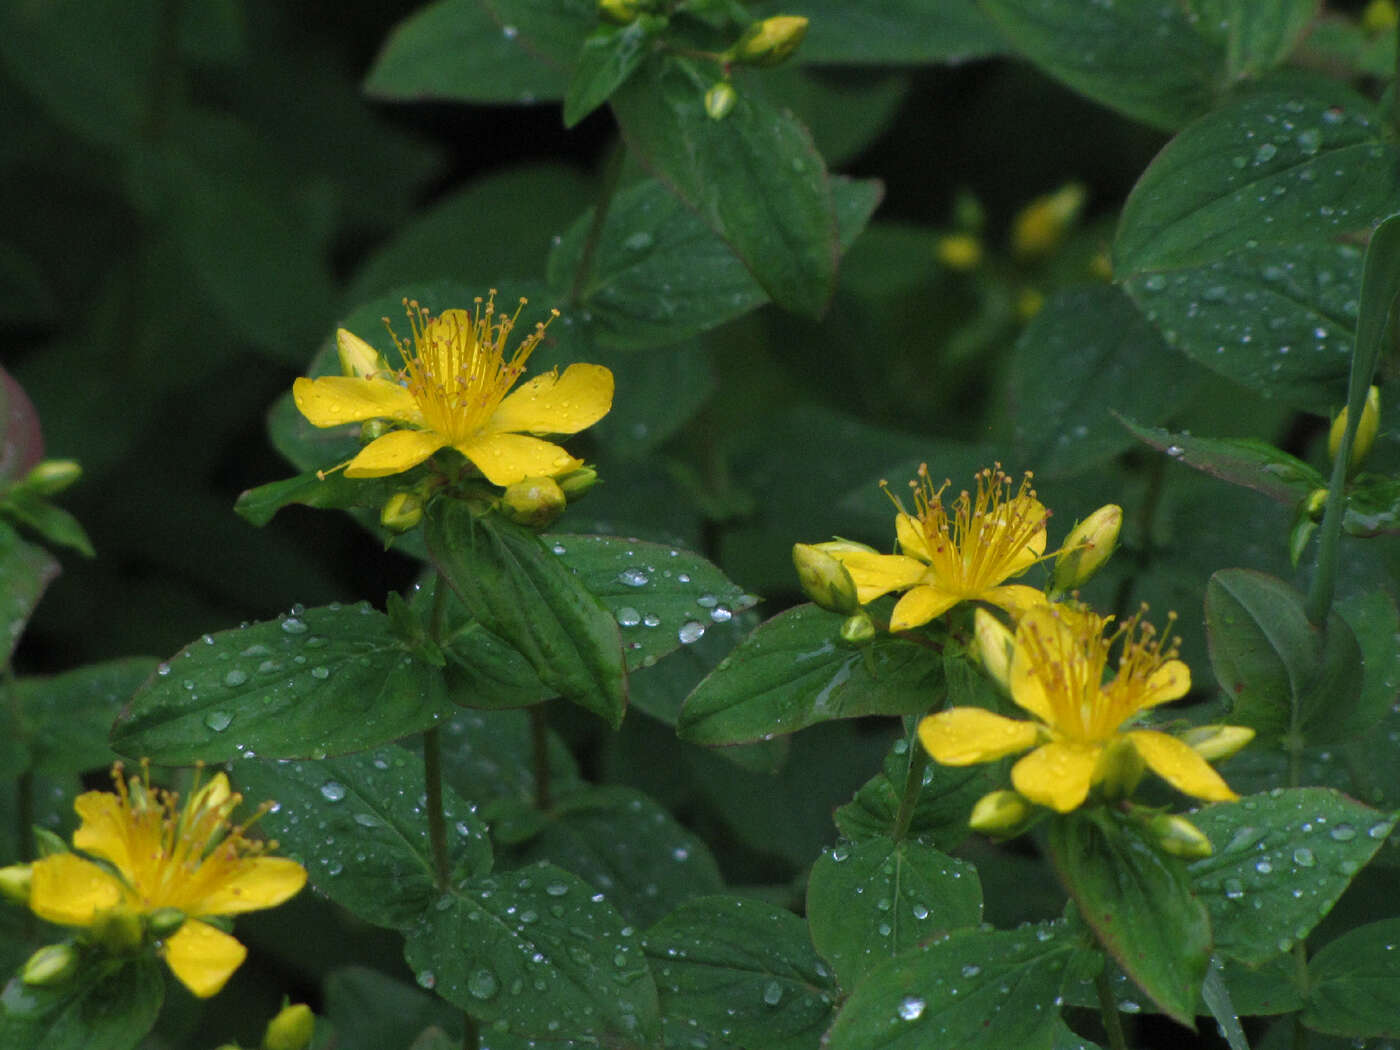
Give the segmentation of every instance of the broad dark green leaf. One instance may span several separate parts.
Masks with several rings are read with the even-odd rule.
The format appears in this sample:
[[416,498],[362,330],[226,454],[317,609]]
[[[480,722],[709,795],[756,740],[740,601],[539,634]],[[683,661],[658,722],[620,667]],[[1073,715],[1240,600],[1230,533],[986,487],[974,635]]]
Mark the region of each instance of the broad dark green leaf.
[[[546,102],[562,99],[569,79],[563,69],[541,62],[531,47],[531,40],[496,20],[483,0],[438,0],[414,12],[389,34],[366,80],[364,89],[372,96],[394,100],[446,99],[484,103]],[[580,21],[580,40],[593,24]]]
[[881,962],[955,930],[976,925],[981,921],[982,894],[975,867],[912,839],[894,840],[886,836],[851,844],[841,843],[820,857],[812,869],[807,886],[806,911],[814,945],[832,967],[843,989],[853,989]]
[[1193,895],[1183,863],[1164,854],[1139,825],[1111,810],[1079,811],[1053,819],[1048,842],[1054,865],[1082,916],[1117,963],[1164,1012],[1182,1024],[1191,1025],[1197,1011],[1199,991],[1206,972],[1211,943],[1211,925],[1205,908]]
[[1148,167],[1125,204],[1113,250],[1115,273],[1122,279],[1152,272],[1202,265],[1256,243],[1330,240],[1342,234],[1365,230],[1393,211],[1400,196],[1400,168],[1396,146],[1383,144],[1383,124],[1371,103],[1340,86],[1330,85],[1322,95],[1316,87],[1294,93],[1272,90],[1249,95],[1216,110],[1177,136]]
[[7,523],[0,519],[0,579],[5,580],[0,592],[0,658],[0,666],[6,666],[36,605],[49,585],[61,571],[59,563],[44,549],[25,540]]
[[505,36],[523,40],[526,50],[538,59],[559,68],[571,68],[587,35],[599,24],[596,3],[592,0],[481,0],[492,14]]
[[1363,683],[1359,698],[1345,725],[1337,734],[1341,737],[1356,737],[1374,728],[1390,711],[1400,692],[1400,649],[1394,642],[1400,635],[1400,615],[1393,600],[1385,591],[1377,589],[1352,595],[1334,604],[1337,612],[1351,627],[1360,648],[1363,667]]
[[664,27],[663,21],[644,15],[624,26],[603,25],[587,37],[579,54],[564,101],[563,118],[565,127],[571,128],[603,103],[637,70],[648,54],[647,45],[653,31]]
[[[304,864],[316,889],[366,922],[399,929],[417,922],[438,896],[424,803],[424,767],[419,755],[394,745],[349,756],[302,762],[241,761],[233,770],[235,784],[253,801],[277,804],[259,824],[280,842],[280,852]],[[445,787],[443,801],[450,877],[457,882],[489,873],[493,856],[484,823],[475,810]]]
[[1309,961],[1309,1000],[1302,1016],[1303,1024],[1314,1030],[1341,1036],[1394,1038],[1400,1035],[1400,919],[1392,918],[1353,928],[1329,943]]
[[420,1032],[432,1025],[455,1032],[461,1028],[461,1013],[437,996],[403,981],[396,980],[380,970],[350,964],[332,971],[324,981],[323,1015],[336,1027],[335,1050],[375,1050],[402,1045],[404,1032]]
[[646,927],[690,898],[720,892],[724,885],[716,863],[705,843],[681,826],[665,809],[639,791],[616,786],[588,788],[558,799],[547,814],[543,828],[526,849],[527,859],[548,861],[573,873],[604,892],[626,920]]
[[1316,489],[1327,485],[1324,476],[1309,464],[1258,439],[1240,438],[1207,438],[1139,425],[1129,418],[1121,422],[1141,441],[1168,454],[1171,458],[1217,478],[1252,489],[1284,504],[1295,504]]
[[1318,0],[1195,0],[1193,14],[1201,31],[1223,45],[1227,64],[1226,72],[1232,81],[1263,72],[1287,58],[1318,13]]
[[1193,889],[1209,913],[1217,953],[1256,966],[1300,941],[1325,916],[1359,869],[1377,852],[1396,820],[1327,788],[1292,788],[1246,797],[1239,802],[1207,805],[1191,819],[1212,840],[1213,855],[1189,865]]
[[1286,733],[1297,733],[1306,742],[1319,743],[1345,738],[1362,695],[1361,650],[1350,625],[1334,610],[1324,632],[1308,622],[1301,593],[1274,576],[1242,569],[1229,569],[1216,572],[1207,583],[1205,608],[1211,662],[1218,682],[1233,702],[1231,721],[1257,729],[1261,743],[1272,742]]
[[[505,800],[513,803],[533,805],[536,797],[534,770],[534,739],[530,715],[522,711],[460,710],[442,726],[444,780],[463,798],[486,807],[496,801]],[[556,734],[550,731],[545,734],[551,787],[556,796],[567,795],[582,783],[572,754]]]
[[523,656],[545,685],[616,726],[621,721],[626,703],[626,677],[618,623],[536,534],[492,516],[476,520],[467,505],[442,499],[431,507],[425,519],[425,539],[435,564],[476,621]]
[[418,980],[486,1025],[504,1022],[512,1034],[550,1040],[596,1035],[619,1047],[654,1047],[660,1032],[657,993],[638,934],[601,895],[571,873],[544,863],[466,882],[441,898],[407,934],[405,955]]
[[689,60],[651,58],[610,99],[626,141],[669,188],[724,239],[774,301],[788,310],[814,317],[822,313],[834,289],[839,245],[831,190],[824,163],[811,142],[810,134],[792,115],[772,108],[738,82],[738,102],[724,120],[714,121],[705,113],[703,97],[712,80]]
[[1012,931],[965,930],[880,964],[855,988],[842,1007],[824,1043],[824,1050],[927,1050],[932,1047],[956,1047],[960,1050],[1050,1050],[1060,1028],[1058,997],[1082,949],[1060,923],[1045,923]]
[[51,677],[26,677],[14,682],[14,696],[27,729],[27,740],[33,768],[56,776],[96,769],[109,765],[115,757],[107,737],[123,704],[155,671],[157,662],[154,658],[130,657],[84,667]]
[[[627,470],[629,495],[636,485],[636,465],[655,469],[657,449],[683,429],[716,393],[717,385],[712,352],[703,340],[694,337],[676,345],[655,348],[651,353],[637,353],[609,346],[589,345],[586,351],[588,361],[608,367],[613,373],[616,386],[612,410],[589,431],[604,448],[602,459],[619,469],[626,463],[634,466]],[[589,493],[590,504],[594,501],[602,493]],[[640,499],[633,506],[639,508],[644,505]]]
[[294,611],[282,618],[202,637],[162,664],[131,700],[112,732],[112,745],[120,754],[148,757],[159,763],[217,762],[241,756],[271,758],[318,757],[362,750],[429,728],[453,711],[439,670],[413,659],[386,617],[362,603]]
[[941,0],[931,4],[923,0],[869,0],[855,5],[841,0],[768,0],[752,7],[756,18],[780,14],[807,16],[810,20],[809,30],[793,60],[800,62],[875,65],[953,63],[1006,52],[1006,43],[986,15],[979,10],[975,0]]
[[895,638],[883,638],[864,647],[848,647],[837,636],[843,617],[808,604],[793,608],[764,623],[694,689],[686,701],[677,728],[683,739],[710,746],[740,743],[795,731],[818,722],[874,714],[924,714],[936,701],[943,668],[938,654],[923,646]]
[[1173,350],[1162,341],[1121,292],[1105,285],[1091,285],[1059,291],[1040,311],[1017,339],[1011,393],[1020,461],[1043,476],[1072,475],[1107,461],[1132,444],[1113,413],[1152,422],[1165,421],[1183,402],[1198,381]]
[[130,960],[115,960],[94,952],[85,956],[72,980],[52,987],[31,987],[12,977],[0,995],[0,1046],[38,1050],[132,1050],[154,1025],[163,1001],[165,987],[160,965],[150,953]]
[[646,931],[645,949],[656,976],[664,1015],[672,1022],[742,1050],[816,1050],[830,1019],[835,991],[829,972],[813,950],[806,923],[790,912],[753,899],[717,896],[687,902]]

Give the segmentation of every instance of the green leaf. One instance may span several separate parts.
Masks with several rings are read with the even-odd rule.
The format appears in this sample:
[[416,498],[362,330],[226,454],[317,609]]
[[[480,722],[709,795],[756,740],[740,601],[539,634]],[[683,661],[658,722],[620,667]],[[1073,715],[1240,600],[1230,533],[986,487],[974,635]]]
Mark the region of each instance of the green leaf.
[[1190,865],[1192,886],[1209,913],[1218,954],[1256,967],[1302,939],[1325,916],[1359,869],[1377,852],[1396,820],[1328,788],[1290,788],[1247,797],[1235,803],[1210,804],[1192,816],[1192,821],[1213,842],[1214,854]]
[[1235,439],[1203,438],[1188,434],[1143,426],[1124,418],[1121,423],[1141,441],[1168,454],[1173,459],[1209,475],[1259,492],[1281,503],[1295,504],[1318,487],[1325,487],[1326,480],[1321,473],[1305,462],[1258,439]]
[[1049,1049],[1060,1027],[1058,1000],[1069,971],[1083,951],[1060,923],[1044,923],[1011,931],[967,930],[881,963],[851,992],[823,1044],[824,1050],[927,1050],[931,1047],[956,1047],[963,1050]]
[[1400,479],[1362,474],[1353,481],[1347,491],[1342,528],[1350,535],[1365,537],[1400,533]]
[[325,509],[371,508],[377,512],[392,495],[412,487],[414,479],[406,475],[394,475],[386,478],[352,479],[337,470],[326,472],[311,470],[298,476],[261,485],[240,494],[234,508],[235,512],[255,526],[261,527],[267,524],[279,510],[294,504]]
[[152,658],[130,657],[87,666],[52,677],[28,677],[17,680],[13,686],[17,708],[22,712],[33,769],[59,776],[108,766],[115,757],[107,737],[122,706],[155,670],[157,661]]
[[596,0],[481,0],[500,26],[503,36],[521,38],[528,52],[544,62],[559,68],[571,69],[587,36],[598,24]]
[[720,896],[688,901],[646,932],[645,948],[655,973],[666,1020],[691,1033],[697,1031],[741,1050],[815,1050],[830,1020],[835,990],[828,972],[813,950],[805,922],[791,913],[757,900]]
[[982,895],[975,867],[912,839],[894,840],[886,836],[848,845],[843,843],[824,853],[813,866],[807,887],[806,910],[814,946],[831,965],[842,988],[853,989],[878,964],[909,949],[965,927],[974,926],[981,921]]
[[628,670],[652,665],[660,658],[700,639],[710,625],[726,623],[758,601],[729,580],[716,566],[693,552],[649,542],[608,536],[554,534],[544,539],[577,581],[610,612],[620,628]]
[[1378,589],[1354,594],[1336,603],[1335,608],[1352,629],[1361,651],[1363,671],[1362,689],[1352,713],[1338,733],[1339,738],[1357,737],[1374,727],[1390,710],[1400,691],[1400,647],[1396,646],[1395,639],[1400,636],[1400,617],[1394,601],[1385,591]]
[[1154,422],[1165,420],[1181,406],[1197,382],[1175,352],[1166,346],[1121,292],[1108,286],[1094,285],[1063,290],[1055,295],[1024,329],[1016,345],[1011,393],[1017,440],[1025,462],[1036,462],[1038,476],[1072,475],[1107,462],[1132,444],[1113,415],[1117,413]]
[[723,120],[714,121],[704,112],[703,97],[711,81],[691,60],[651,58],[612,97],[612,106],[627,142],[668,187],[726,241],[773,300],[785,308],[814,318],[822,313],[834,290],[838,252],[838,236],[831,191],[824,164],[805,128],[790,114],[776,110],[738,84],[738,103]]
[[1006,43],[989,19],[979,11],[976,0],[941,0],[933,5],[921,0],[869,0],[855,5],[841,0],[774,0],[751,6],[756,19],[777,14],[808,16],[811,27],[794,57],[796,62],[877,65],[955,63],[1006,52]]
[[155,1024],[165,994],[160,964],[149,954],[122,962],[92,952],[84,957],[72,980],[52,987],[31,987],[12,977],[0,995],[0,1045],[31,1050],[132,1050]]
[[[419,755],[394,745],[349,756],[302,762],[241,761],[233,770],[235,782],[251,801],[276,803],[259,824],[280,843],[280,852],[302,863],[316,889],[364,921],[392,928],[409,927],[428,911],[438,896],[426,812],[420,800],[425,784],[423,763]],[[487,874],[493,858],[486,828],[471,806],[445,787],[443,800],[449,866],[454,881]]]
[[[1325,93],[1271,90],[1249,95],[1216,110],[1181,133],[1160,153],[1138,182],[1125,205],[1113,249],[1114,271],[1121,279],[1148,272],[1202,265],[1254,244],[1333,240],[1337,235],[1368,229],[1393,210],[1400,187],[1396,147],[1383,143],[1383,121],[1369,101],[1329,82]],[[1154,61],[1166,63],[1154,49]]]
[[654,31],[664,26],[664,21],[644,15],[625,26],[601,26],[588,36],[579,55],[564,101],[563,120],[566,128],[572,128],[608,99],[640,66],[648,54],[647,42]]
[[1395,1038],[1400,1035],[1400,939],[1400,919],[1390,918],[1351,929],[1329,943],[1309,961],[1309,999],[1302,1017],[1302,1023],[1313,1030],[1339,1036]]
[[72,549],[88,557],[95,557],[95,550],[81,525],[73,515],[39,495],[34,490],[21,486],[17,486],[0,496],[0,514],[31,530],[46,543]]
[[596,1035],[617,1046],[655,1046],[659,1032],[657,993],[638,935],[602,896],[569,872],[544,863],[504,874],[471,880],[453,889],[407,933],[406,958],[422,982],[484,1024],[504,1023],[512,1034],[550,1040]]
[[396,980],[379,970],[353,965],[333,970],[324,981],[324,1015],[336,1028],[335,1050],[379,1050],[402,1045],[404,1032],[420,1032],[433,1025],[452,1031],[460,1031],[462,1015],[442,999],[406,982]]
[[1308,622],[1302,595],[1285,582],[1269,575],[1238,568],[1217,571],[1207,583],[1205,609],[1211,662],[1218,682],[1233,701],[1232,721],[1255,728],[1263,743],[1296,733],[1300,742],[1319,743],[1346,738],[1361,696],[1363,677],[1360,648],[1350,625],[1333,610],[1324,632]]
[[431,727],[452,711],[440,672],[411,658],[386,617],[363,604],[294,610],[286,617],[206,636],[181,650],[138,691],[112,731],[112,746],[121,754],[148,757],[158,763],[217,762],[244,755],[271,758],[317,757],[367,749]]
[[1347,401],[1352,418],[1359,419],[1369,387],[1384,347],[1383,336],[1394,313],[1397,300],[1400,296],[1400,216],[1392,216],[1380,224],[1373,234],[1367,248],[1361,285],[1361,299]]
[[1194,12],[1202,31],[1213,34],[1218,41],[1223,37],[1229,79],[1235,80],[1265,71],[1287,58],[1318,14],[1318,0],[1197,0]]
[[0,651],[0,667],[7,666],[26,624],[47,587],[61,571],[59,563],[44,549],[26,541],[4,521],[0,521],[0,579],[5,580],[0,592]]
[[763,624],[697,686],[686,700],[677,728],[681,737],[695,743],[711,746],[748,742],[776,734],[791,733],[818,722],[874,714],[921,714],[933,705],[942,676],[942,663],[937,653],[913,642],[887,636],[860,648],[846,646],[837,636],[843,617],[808,604],[790,609]]
[[690,898],[719,892],[724,885],[714,859],[705,843],[681,826],[665,809],[641,792],[617,786],[590,787],[557,799],[549,810],[541,833],[528,844],[527,859],[552,862],[607,892],[610,902],[631,922],[646,927]]
[[[442,726],[444,780],[463,798],[487,806],[494,801],[504,800],[523,805],[533,805],[537,795],[534,773],[534,735],[531,717],[524,711],[458,710],[455,716]],[[578,769],[567,746],[551,731],[546,734],[546,747],[552,793],[563,796],[581,785]]]
[[536,534],[491,515],[477,520],[465,504],[441,499],[431,506],[424,520],[425,539],[434,563],[477,622],[524,657],[545,685],[615,726],[621,722],[626,703],[626,676],[617,622]]
[[[418,10],[396,26],[386,40],[365,82],[365,91],[373,97],[406,101],[440,99],[485,103],[547,102],[562,99],[569,79],[562,69],[541,62],[532,51],[529,37],[505,31],[482,0],[438,0]],[[580,22],[580,38],[597,19]]]
[[1140,825],[1111,810],[1094,811],[1079,811],[1055,818],[1050,825],[1049,847],[1055,867],[1080,912],[1106,950],[1141,989],[1167,1014],[1185,1026],[1193,1022],[1210,951],[1211,929],[1205,908],[1193,895],[1184,865],[1163,853]]

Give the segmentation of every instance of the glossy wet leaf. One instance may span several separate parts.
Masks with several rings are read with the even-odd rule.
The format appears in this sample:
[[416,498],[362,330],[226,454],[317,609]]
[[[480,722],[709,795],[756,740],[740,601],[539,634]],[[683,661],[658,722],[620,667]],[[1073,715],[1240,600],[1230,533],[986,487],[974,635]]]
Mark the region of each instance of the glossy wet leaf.
[[1166,453],[1173,459],[1217,478],[1255,490],[1279,502],[1290,504],[1300,501],[1317,488],[1326,486],[1326,478],[1311,465],[1259,439],[1245,438],[1211,438],[1139,425],[1131,419],[1124,419],[1123,424],[1139,440]]
[[115,757],[108,739],[113,721],[132,694],[154,673],[158,662],[153,658],[129,657],[86,666],[54,676],[19,678],[14,684],[14,696],[27,728],[27,741],[33,769],[58,775],[108,766]]
[[611,94],[629,78],[647,57],[647,43],[652,32],[664,26],[662,22],[644,16],[624,26],[603,25],[588,36],[579,54],[564,101],[564,125],[571,128],[598,107],[605,103]]
[[841,0],[768,0],[751,6],[755,18],[782,14],[809,17],[809,30],[793,60],[804,63],[877,64],[912,64],[955,63],[1005,52],[1008,45],[974,0],[940,0],[935,5],[918,0],[872,0],[854,5]]
[[1351,929],[1327,944],[1310,960],[1308,1002],[1302,1017],[1303,1024],[1312,1030],[1340,1036],[1394,1038],[1400,1035],[1400,919],[1390,918]]

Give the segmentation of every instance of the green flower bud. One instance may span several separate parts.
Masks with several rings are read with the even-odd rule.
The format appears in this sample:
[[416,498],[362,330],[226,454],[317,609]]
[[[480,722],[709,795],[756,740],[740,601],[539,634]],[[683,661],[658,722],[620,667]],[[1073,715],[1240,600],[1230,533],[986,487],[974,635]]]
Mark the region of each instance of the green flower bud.
[[974,657],[1003,692],[1009,696],[1009,672],[1015,637],[997,618],[979,606],[974,613],[974,626],[975,640],[973,650]]
[[20,979],[24,984],[32,986],[53,986],[65,983],[72,977],[77,968],[79,959],[77,950],[71,945],[65,944],[47,945],[33,953],[20,969]]
[[752,24],[726,54],[728,60],[735,63],[766,67],[776,66],[788,58],[801,43],[807,31],[809,19],[799,16],[774,16]]
[[793,545],[793,561],[803,592],[818,606],[829,611],[850,615],[859,609],[856,585],[849,572],[838,558],[832,553],[833,549],[841,549],[844,541],[812,545],[799,543]]
[[315,1017],[309,1006],[302,1004],[285,1005],[266,1027],[262,1043],[262,1050],[305,1050],[310,1044],[314,1035]]
[[1024,798],[1013,790],[997,790],[985,795],[976,802],[969,818],[969,827],[977,832],[999,838],[1010,837],[1020,832],[1034,815],[1034,807]]
[[737,91],[729,81],[719,81],[712,85],[706,92],[704,99],[704,104],[707,115],[713,120],[721,120],[727,116],[737,102]]
[[40,495],[48,496],[59,493],[79,480],[82,474],[82,469],[79,463],[73,460],[44,460],[33,467],[20,483]]
[[1094,777],[1105,797],[1111,800],[1127,798],[1136,788],[1145,773],[1145,763],[1129,739],[1119,735],[1107,745],[1099,758]]
[[847,618],[842,624],[840,630],[840,636],[843,641],[852,645],[861,645],[869,642],[876,636],[877,632],[875,625],[867,613],[863,610],[859,610]]
[[566,497],[567,501],[572,502],[584,496],[600,480],[597,472],[593,467],[583,466],[565,474],[557,476],[555,480]]
[[1071,183],[1053,193],[1033,200],[1013,219],[1012,234],[1012,248],[1016,257],[1027,260],[1043,258],[1051,254],[1058,248],[1069,228],[1076,220],[1085,202],[1086,192],[1081,184]]
[[651,0],[597,0],[597,13],[600,19],[619,25],[625,25],[631,23],[642,13],[649,10],[652,6]]
[[1194,750],[1206,760],[1213,762],[1233,756],[1251,741],[1256,734],[1252,728],[1230,725],[1204,725],[1186,730],[1178,735],[1180,739]]
[[1194,860],[1210,856],[1213,851],[1210,841],[1197,827],[1184,817],[1173,814],[1158,814],[1148,823],[1148,829],[1165,853],[1188,860]]
[[1323,516],[1329,492],[1328,488],[1316,488],[1309,493],[1305,500],[1304,511],[1309,518],[1320,521]]
[[[1379,387],[1372,385],[1368,391],[1363,408],[1362,416],[1357,428],[1347,467],[1348,477],[1356,472],[1363,463],[1371,448],[1378,433],[1380,420],[1380,402]],[[1333,422],[1329,432],[1328,447],[1329,458],[1336,459],[1348,421],[1348,410],[1344,407]]]
[[401,491],[393,494],[381,507],[380,522],[386,528],[397,533],[403,533],[417,526],[422,519],[424,508],[423,499],[418,493],[410,491]]
[[566,507],[566,497],[560,485],[551,477],[535,477],[526,479],[506,487],[500,501],[501,510],[508,519],[531,528],[544,528],[557,519]]
[[1123,511],[1118,505],[1108,504],[1095,511],[1072,529],[1056,559],[1052,579],[1053,590],[1063,592],[1081,586],[1094,576],[1114,552],[1122,525]]
[[947,268],[958,271],[970,271],[976,269],[982,261],[983,251],[981,240],[976,235],[965,233],[943,235],[939,240],[936,249],[937,259]]
[[19,864],[0,868],[0,895],[13,903],[25,906],[29,902],[32,879],[32,867],[28,864]]
[[174,935],[184,924],[186,920],[186,915],[182,910],[172,907],[165,907],[153,911],[148,917],[148,926],[153,936],[159,939],[164,939]]

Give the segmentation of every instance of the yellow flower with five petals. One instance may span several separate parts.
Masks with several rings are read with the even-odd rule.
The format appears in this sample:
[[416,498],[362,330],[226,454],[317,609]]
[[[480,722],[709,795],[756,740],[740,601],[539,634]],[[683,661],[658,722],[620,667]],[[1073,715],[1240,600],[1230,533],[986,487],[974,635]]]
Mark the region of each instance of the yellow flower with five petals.
[[583,462],[538,434],[574,434],[602,418],[611,408],[614,385],[612,373],[600,365],[578,364],[539,375],[512,391],[529,357],[544,335],[546,324],[542,323],[507,357],[506,345],[517,318],[496,313],[493,294],[484,303],[478,298],[474,311],[452,308],[435,317],[416,302],[405,302],[412,331],[411,343],[394,337],[403,368],[391,371],[366,342],[343,328],[337,334],[342,360],[356,362],[353,375],[296,379],[292,390],[296,406],[315,427],[326,427],[381,419],[403,425],[370,441],[345,467],[347,478],[381,477],[410,470],[443,448],[455,448],[494,485],[506,486],[530,477],[556,476],[578,468]]
[[263,856],[264,844],[245,837],[248,825],[232,826],[227,818],[240,801],[222,771],[194,790],[182,809],[175,794],[151,789],[147,771],[125,783],[120,762],[112,771],[118,793],[93,791],[80,794],[73,805],[82,822],[72,837],[75,848],[99,860],[65,852],[44,857],[30,865],[29,907],[39,918],[63,926],[98,929],[117,923],[144,923],[156,915],[169,926],[172,915],[179,928],[160,940],[160,952],[177,978],[197,997],[214,996],[246,957],[246,950],[235,938],[204,919],[273,907],[299,892],[306,880],[306,870],[290,859]]
[[[1186,695],[1190,687],[1189,669],[1140,614],[1110,633],[1104,632],[1110,621],[1085,609],[1059,605],[1041,605],[1026,611],[1017,624],[1007,680],[1013,701],[1034,717],[1034,721],[1010,719],[980,708],[958,706],[923,718],[917,732],[927,752],[941,764],[957,766],[988,762],[1029,750],[1012,768],[1012,785],[1026,799],[1064,814],[1082,805],[1094,784],[1130,791],[1145,765],[1182,793],[1207,801],[1228,801],[1238,797],[1192,745],[1162,731],[1130,728],[1141,712]],[[1118,646],[1117,672],[1105,681],[1110,654]],[[1227,727],[1236,739],[1253,736],[1247,728]]]
[[949,505],[942,498],[949,482],[935,488],[926,465],[920,465],[917,481],[912,482],[914,509],[911,514],[897,498],[896,534],[902,554],[885,555],[847,543],[819,545],[843,564],[855,583],[861,605],[892,591],[905,592],[892,610],[890,631],[902,631],[928,623],[962,601],[986,601],[1017,614],[1046,600],[1037,588],[1004,582],[1020,575],[1045,556],[1048,512],[1035,496],[1028,472],[1014,493],[1011,478],[997,466],[977,473],[975,496],[964,489]]

